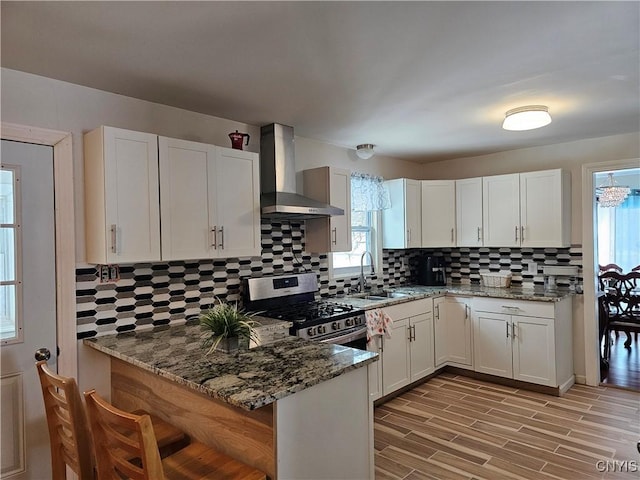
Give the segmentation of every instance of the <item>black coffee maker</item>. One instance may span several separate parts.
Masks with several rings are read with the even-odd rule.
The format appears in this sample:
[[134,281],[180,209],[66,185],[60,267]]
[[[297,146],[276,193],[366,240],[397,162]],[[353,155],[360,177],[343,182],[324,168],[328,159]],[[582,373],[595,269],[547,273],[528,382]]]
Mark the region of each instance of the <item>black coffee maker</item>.
[[446,285],[446,280],[445,263],[443,257],[429,256],[423,256],[418,261],[418,284],[428,286],[442,286]]

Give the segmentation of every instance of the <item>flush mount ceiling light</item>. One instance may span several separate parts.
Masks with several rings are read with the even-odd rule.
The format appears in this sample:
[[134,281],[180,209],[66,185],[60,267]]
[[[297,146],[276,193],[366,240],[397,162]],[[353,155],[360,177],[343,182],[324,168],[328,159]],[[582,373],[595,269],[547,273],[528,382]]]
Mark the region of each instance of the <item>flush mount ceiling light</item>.
[[506,112],[506,115],[503,123],[502,128],[506,130],[517,131],[536,129],[548,125],[552,120],[547,107],[542,105],[534,105],[515,108]]
[[365,160],[371,158],[374,154],[374,145],[372,144],[361,144],[356,146],[356,153],[358,157]]
[[627,186],[620,186],[613,178],[613,173],[609,173],[607,183],[596,188],[597,202],[603,207],[615,207],[621,205],[630,193],[630,188]]

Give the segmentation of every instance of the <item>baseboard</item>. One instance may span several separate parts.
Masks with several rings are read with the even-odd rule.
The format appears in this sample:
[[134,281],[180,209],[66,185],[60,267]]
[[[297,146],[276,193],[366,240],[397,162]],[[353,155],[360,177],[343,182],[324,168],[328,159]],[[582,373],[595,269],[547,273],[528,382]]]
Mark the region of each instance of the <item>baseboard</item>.
[[586,377],[585,375],[575,375],[575,382],[576,384],[585,385],[587,384]]

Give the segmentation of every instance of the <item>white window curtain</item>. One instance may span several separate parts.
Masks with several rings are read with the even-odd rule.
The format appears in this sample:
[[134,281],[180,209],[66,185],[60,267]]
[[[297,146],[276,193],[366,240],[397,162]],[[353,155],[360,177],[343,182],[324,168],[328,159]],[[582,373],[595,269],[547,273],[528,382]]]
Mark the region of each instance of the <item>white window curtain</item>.
[[382,177],[363,173],[353,172],[351,175],[351,211],[376,211],[390,208],[390,200],[388,192],[383,184],[384,180]]

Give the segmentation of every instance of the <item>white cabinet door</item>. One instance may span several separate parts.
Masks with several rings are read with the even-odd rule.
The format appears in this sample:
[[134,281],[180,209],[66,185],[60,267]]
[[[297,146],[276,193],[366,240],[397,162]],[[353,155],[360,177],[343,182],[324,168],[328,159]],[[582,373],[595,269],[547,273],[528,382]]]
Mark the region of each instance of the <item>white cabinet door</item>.
[[519,174],[496,175],[483,178],[483,195],[483,217],[484,246],[499,247],[512,247],[520,245],[520,215]]
[[421,188],[419,180],[402,179],[386,180],[385,185],[389,193],[391,207],[382,211],[382,218],[383,248],[417,248],[421,246]]
[[315,169],[305,170],[303,174],[305,196],[344,209],[344,215],[334,216],[328,218],[308,219],[305,226],[305,242],[307,251],[320,253],[331,252],[348,252],[352,250],[351,221],[351,171],[332,167],[320,167]]
[[209,178],[215,178],[216,160],[215,146],[164,137],[158,137],[160,175],[160,189],[162,252],[162,260],[182,260],[211,258],[215,256],[214,234],[213,230],[216,220],[213,186],[209,182]]
[[405,184],[406,193],[405,200],[405,209],[406,223],[408,231],[407,248],[419,248],[422,244],[421,233],[422,235],[421,218],[421,188],[420,181],[406,179]]
[[571,243],[571,200],[570,189],[571,185],[570,172],[556,169],[552,170],[524,173],[520,173],[521,245],[527,247],[568,247]]
[[102,126],[84,135],[86,234],[87,262],[100,264],[113,263],[129,263],[160,260],[160,227],[157,136],[150,134]]
[[369,394],[371,400],[375,401],[383,395],[383,376],[382,366],[383,362],[382,339],[380,336],[374,336],[370,343],[367,346],[367,351],[378,353],[379,357],[378,361],[368,364]]
[[430,374],[435,370],[434,365],[433,313],[429,312],[420,315],[411,317],[410,324],[412,339],[410,346],[410,364],[411,370],[410,381],[414,382]]
[[432,180],[421,181],[421,231],[422,247],[452,247],[456,245],[455,240],[456,213],[455,188],[455,180],[444,180],[440,181]]
[[384,357],[383,368],[383,394],[386,395],[410,383],[410,370],[409,321],[408,317],[398,320],[394,319],[391,336],[391,339],[383,338]]
[[217,256],[223,258],[246,256],[257,256],[261,255],[260,230],[259,156],[255,153],[220,147],[216,147],[216,167],[215,172],[211,172],[210,181],[214,186],[217,217],[216,225],[217,229]]
[[456,246],[473,247],[483,245],[482,236],[482,216],[483,212],[482,205],[482,177],[465,179],[455,181],[456,207]]
[[474,367],[475,371],[503,377],[512,378],[513,374],[512,349],[512,333],[511,316],[499,313],[479,312],[473,312],[473,339]]
[[443,301],[438,303],[439,323],[439,327],[435,331],[441,336],[435,340],[437,346],[441,341],[443,345],[439,347],[445,350],[446,354],[436,349],[436,358],[441,358],[444,354],[446,357],[446,362],[465,368],[469,367],[473,365],[472,348],[473,348],[472,337],[472,327],[469,303],[468,298],[458,297],[452,297],[446,296]]
[[551,386],[558,385],[556,377],[556,365],[554,323],[554,319],[533,317],[513,316],[512,319],[514,327],[513,350],[513,379],[544,385]]
[[448,359],[447,339],[446,318],[443,316],[446,314],[446,310],[444,306],[445,298],[444,296],[433,299],[434,311],[434,357],[435,367],[437,368],[445,364]]

